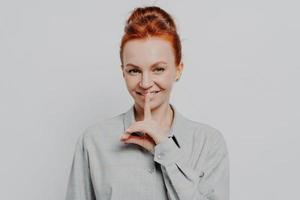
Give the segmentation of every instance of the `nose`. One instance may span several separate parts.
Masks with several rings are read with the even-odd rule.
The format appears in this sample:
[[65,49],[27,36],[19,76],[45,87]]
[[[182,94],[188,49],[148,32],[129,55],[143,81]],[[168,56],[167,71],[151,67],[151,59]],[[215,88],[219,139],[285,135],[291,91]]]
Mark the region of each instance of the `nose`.
[[145,73],[144,74],[143,72],[142,79],[139,84],[140,87],[146,90],[147,89],[152,87],[153,83],[154,83],[152,78],[149,74]]

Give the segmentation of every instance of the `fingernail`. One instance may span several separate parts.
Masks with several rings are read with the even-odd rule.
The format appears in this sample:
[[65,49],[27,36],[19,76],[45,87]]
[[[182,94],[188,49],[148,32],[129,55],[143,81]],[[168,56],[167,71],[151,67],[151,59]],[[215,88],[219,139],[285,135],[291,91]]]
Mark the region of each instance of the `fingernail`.
[[124,134],[119,138],[122,140],[127,139],[129,136],[129,134]]
[[120,138],[121,140],[125,139],[124,133],[123,135],[122,134]]

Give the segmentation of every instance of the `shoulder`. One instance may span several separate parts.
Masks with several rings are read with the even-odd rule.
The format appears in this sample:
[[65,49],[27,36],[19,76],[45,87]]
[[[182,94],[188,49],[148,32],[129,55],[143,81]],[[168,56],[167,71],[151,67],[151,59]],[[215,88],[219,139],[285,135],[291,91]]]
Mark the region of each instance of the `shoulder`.
[[224,139],[223,135],[220,130],[215,127],[211,126],[211,125],[206,123],[200,122],[186,118],[187,117],[184,117],[185,121],[185,124],[186,128],[193,129],[195,134],[199,135],[203,135],[210,138],[213,138],[218,139],[216,138]]
[[[89,144],[98,140],[99,136],[101,135],[101,139],[102,138],[104,138],[111,137],[111,133],[122,129],[123,127],[123,117],[124,113],[122,113],[112,117],[103,119],[103,120],[96,122],[93,123],[87,126],[78,137],[77,143],[81,143],[83,146],[87,146]],[[104,137],[102,137],[102,136],[106,136]]]
[[192,127],[193,131],[193,138],[197,141],[198,141],[202,143],[204,142],[207,147],[208,145],[209,149],[212,149],[216,148],[218,149],[224,153],[228,153],[227,147],[224,135],[223,134],[218,128],[214,127],[209,124],[196,121],[189,119],[186,118],[186,124],[188,127]]

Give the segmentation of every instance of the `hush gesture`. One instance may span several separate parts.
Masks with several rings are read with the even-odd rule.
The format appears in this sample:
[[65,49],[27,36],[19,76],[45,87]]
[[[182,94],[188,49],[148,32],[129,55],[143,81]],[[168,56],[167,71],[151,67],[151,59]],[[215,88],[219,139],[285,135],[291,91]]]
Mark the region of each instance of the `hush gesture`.
[[[131,124],[125,132],[121,135],[120,140],[124,142],[126,144],[131,143],[139,145],[151,152],[153,152],[155,145],[159,144],[160,143],[167,138],[167,134],[169,130],[161,126],[157,121],[152,118],[150,103],[150,93],[149,91],[145,94],[144,113],[144,120],[135,122]],[[138,136],[131,134],[135,132],[138,132],[143,133],[142,136]]]

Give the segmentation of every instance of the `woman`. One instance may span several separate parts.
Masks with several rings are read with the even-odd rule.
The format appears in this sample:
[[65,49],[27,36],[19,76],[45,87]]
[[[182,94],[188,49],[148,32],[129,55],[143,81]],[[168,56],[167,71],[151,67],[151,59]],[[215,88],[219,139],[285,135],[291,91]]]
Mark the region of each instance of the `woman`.
[[170,15],[159,7],[144,7],[134,9],[126,24],[125,33],[122,39],[120,50],[123,76],[128,90],[135,102],[126,112],[91,126],[79,137],[72,165],[67,192],[66,200],[88,200],[92,199],[105,200],[162,200],[166,199],[173,200],[177,199],[182,200],[229,200],[229,166],[227,149],[222,134],[216,129],[204,124],[190,120],[181,115],[173,104],[169,103],[173,83],[179,79],[182,73],[183,65],[181,58],[181,45],[174,21]]

